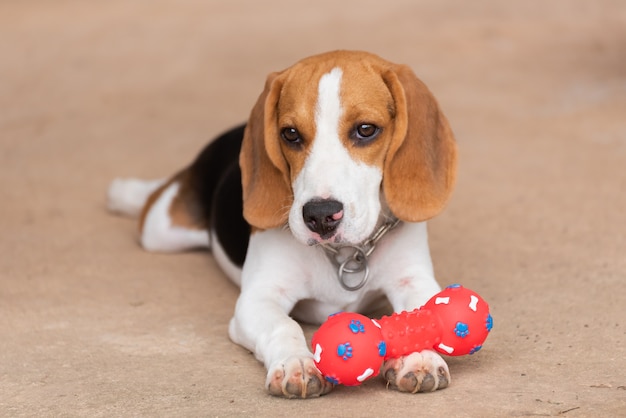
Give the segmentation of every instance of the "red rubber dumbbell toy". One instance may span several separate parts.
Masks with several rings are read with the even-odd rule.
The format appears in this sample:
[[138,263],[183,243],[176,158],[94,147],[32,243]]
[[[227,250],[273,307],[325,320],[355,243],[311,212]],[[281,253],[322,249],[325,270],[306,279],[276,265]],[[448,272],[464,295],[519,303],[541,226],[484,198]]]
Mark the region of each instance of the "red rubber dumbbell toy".
[[433,349],[443,354],[455,356],[476,353],[481,347],[493,325],[488,305],[478,294],[460,285],[451,285],[434,296],[422,307],[413,311],[397,313],[375,320],[356,313],[339,313],[331,316],[313,336],[312,346],[317,367],[332,384],[358,385],[367,379],[377,375],[384,360],[401,356],[426,349]]

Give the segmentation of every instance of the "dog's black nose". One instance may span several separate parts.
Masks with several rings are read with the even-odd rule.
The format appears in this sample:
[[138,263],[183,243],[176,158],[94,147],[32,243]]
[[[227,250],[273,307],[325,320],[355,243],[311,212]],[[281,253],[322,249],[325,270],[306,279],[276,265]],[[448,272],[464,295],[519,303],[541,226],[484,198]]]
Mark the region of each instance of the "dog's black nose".
[[326,239],[333,235],[338,225],[340,224],[343,217],[343,204],[335,200],[328,199],[324,200],[315,200],[307,202],[303,207],[303,218],[306,225],[311,231],[319,234],[322,239]]

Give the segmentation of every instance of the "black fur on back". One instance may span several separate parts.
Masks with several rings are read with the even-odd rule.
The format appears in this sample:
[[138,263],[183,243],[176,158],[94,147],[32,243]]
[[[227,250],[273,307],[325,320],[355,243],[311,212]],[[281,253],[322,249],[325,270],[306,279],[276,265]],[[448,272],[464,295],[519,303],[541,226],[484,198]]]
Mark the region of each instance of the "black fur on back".
[[239,157],[245,124],[236,127],[222,134],[206,146],[189,168],[190,180],[190,186],[202,212],[203,223],[209,227],[217,237],[222,248],[231,261],[240,268],[243,264],[247,250],[250,232],[250,227],[243,217],[243,209],[241,175],[239,164]]

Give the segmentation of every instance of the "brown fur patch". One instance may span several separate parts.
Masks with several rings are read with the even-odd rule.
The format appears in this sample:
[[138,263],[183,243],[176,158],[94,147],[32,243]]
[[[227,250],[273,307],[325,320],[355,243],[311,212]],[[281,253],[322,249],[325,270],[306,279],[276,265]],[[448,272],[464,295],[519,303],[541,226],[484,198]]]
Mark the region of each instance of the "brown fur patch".
[[291,187],[288,175],[288,167],[280,148],[280,139],[276,123],[276,109],[282,84],[281,73],[273,73],[268,76],[264,90],[253,108],[245,130],[239,162],[241,170],[244,206],[244,217],[250,225],[260,229],[268,229],[280,226],[286,222],[288,211],[293,199]]
[[424,221],[438,214],[446,204],[453,189],[456,177],[457,150],[456,143],[448,122],[431,92],[415,75],[408,66],[393,65],[383,76],[391,91],[397,110],[396,123],[385,165],[383,181],[383,188],[388,205],[394,214],[402,220],[414,222]]
[[147,216],[152,207],[160,197],[164,190],[175,182],[179,182],[179,189],[168,210],[169,215],[173,226],[177,226],[189,229],[195,229],[202,230],[207,228],[201,215],[190,185],[190,174],[188,169],[184,169],[169,180],[150,195],[143,207],[139,220],[139,231],[142,232],[144,223]]
[[173,225],[189,229],[206,230],[207,226],[201,213],[195,196],[191,186],[191,173],[186,169],[175,176],[174,180],[180,184],[177,195],[175,196],[169,209],[170,217]]

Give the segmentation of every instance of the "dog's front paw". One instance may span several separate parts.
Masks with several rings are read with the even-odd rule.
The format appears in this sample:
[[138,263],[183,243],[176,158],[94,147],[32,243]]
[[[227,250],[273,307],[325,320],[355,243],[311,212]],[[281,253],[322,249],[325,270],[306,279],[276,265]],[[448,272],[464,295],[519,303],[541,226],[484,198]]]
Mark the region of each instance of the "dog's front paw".
[[326,380],[316,366],[312,358],[291,357],[286,360],[279,363],[269,369],[267,379],[266,385],[270,393],[275,396],[280,396],[288,398],[305,398],[321,396],[331,391],[334,386]]
[[419,392],[429,392],[445,388],[450,384],[451,379],[448,367],[444,360],[436,353],[432,351],[427,350],[414,353],[403,357],[387,360],[382,367],[382,374],[390,386],[402,392],[416,393]]

